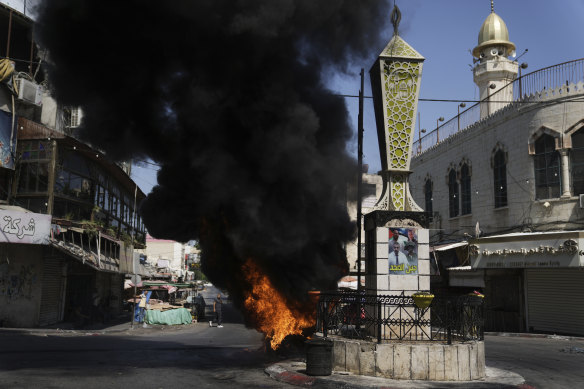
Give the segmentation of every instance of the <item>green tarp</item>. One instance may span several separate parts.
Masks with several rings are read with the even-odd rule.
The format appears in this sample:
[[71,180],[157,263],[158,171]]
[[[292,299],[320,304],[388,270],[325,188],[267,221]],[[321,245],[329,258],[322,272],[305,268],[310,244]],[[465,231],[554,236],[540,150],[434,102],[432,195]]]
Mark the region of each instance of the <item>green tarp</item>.
[[145,322],[148,324],[174,325],[185,324],[189,324],[193,321],[189,310],[185,308],[178,308],[165,311],[151,310],[147,310],[146,313]]

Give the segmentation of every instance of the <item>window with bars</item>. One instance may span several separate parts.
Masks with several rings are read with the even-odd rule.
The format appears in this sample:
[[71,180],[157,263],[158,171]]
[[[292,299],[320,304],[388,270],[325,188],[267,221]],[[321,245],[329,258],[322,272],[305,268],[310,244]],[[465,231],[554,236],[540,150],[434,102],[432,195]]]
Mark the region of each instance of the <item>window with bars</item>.
[[573,195],[578,196],[576,195],[584,194],[584,127],[572,135],[572,148],[570,152],[572,187]]
[[21,141],[18,146],[21,158],[19,165],[18,180],[18,194],[29,193],[46,193],[48,190],[49,164],[52,154],[49,142],[34,140],[32,141]]
[[535,153],[534,158],[536,199],[541,199],[556,198],[560,196],[560,157],[559,153],[555,148],[555,138],[549,134],[544,134],[535,141]]
[[457,179],[455,170],[451,169],[448,175],[449,202],[449,217],[455,217],[459,215],[459,191]]
[[494,156],[493,163],[494,185],[494,192],[495,208],[498,208],[507,206],[507,191],[506,168],[506,158],[504,150],[498,150]]
[[472,212],[471,201],[471,172],[469,167],[466,163],[461,166],[460,182],[461,202],[461,214],[464,215],[470,214]]
[[433,185],[431,180],[427,179],[425,182],[424,188],[425,202],[425,211],[431,214],[432,214],[433,210],[433,196],[432,189]]

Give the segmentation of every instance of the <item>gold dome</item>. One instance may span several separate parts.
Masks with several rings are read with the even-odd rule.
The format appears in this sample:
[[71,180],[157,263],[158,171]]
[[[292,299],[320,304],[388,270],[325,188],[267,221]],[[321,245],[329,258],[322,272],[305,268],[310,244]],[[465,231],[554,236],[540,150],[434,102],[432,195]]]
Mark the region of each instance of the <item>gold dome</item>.
[[472,52],[473,56],[479,58],[481,49],[489,46],[500,45],[507,47],[509,53],[515,50],[515,45],[509,41],[509,35],[507,27],[505,23],[498,15],[493,12],[491,12],[484,22],[480,30],[478,38],[478,46],[475,47]]

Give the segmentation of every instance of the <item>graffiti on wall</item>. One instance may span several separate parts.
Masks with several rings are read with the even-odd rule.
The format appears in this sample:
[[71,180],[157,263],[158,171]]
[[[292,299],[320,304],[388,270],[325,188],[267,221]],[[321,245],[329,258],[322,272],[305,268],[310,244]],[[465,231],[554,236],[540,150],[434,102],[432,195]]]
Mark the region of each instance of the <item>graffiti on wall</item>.
[[10,302],[11,301],[24,298],[29,300],[33,298],[33,288],[37,282],[37,275],[32,265],[22,265],[10,268],[7,262],[0,265],[0,298],[3,297]]

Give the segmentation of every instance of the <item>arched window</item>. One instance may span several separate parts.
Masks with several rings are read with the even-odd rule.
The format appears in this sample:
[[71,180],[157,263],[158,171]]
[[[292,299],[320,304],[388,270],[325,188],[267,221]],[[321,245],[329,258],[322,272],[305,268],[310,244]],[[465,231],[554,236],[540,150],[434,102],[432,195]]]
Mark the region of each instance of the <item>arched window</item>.
[[461,170],[460,182],[461,190],[461,215],[471,214],[471,179],[470,168],[466,163],[462,165]]
[[571,173],[573,194],[576,196],[580,194],[584,194],[584,129],[581,129],[572,135],[572,149],[570,153],[571,167]]
[[459,193],[457,180],[456,173],[455,169],[451,169],[448,176],[449,200],[449,217],[455,217],[459,215]]
[[494,190],[495,208],[503,207],[507,206],[507,192],[506,169],[506,158],[504,150],[498,150],[495,154],[493,160],[494,182]]
[[431,214],[432,214],[433,210],[433,198],[432,189],[433,185],[431,180],[427,179],[425,182],[424,188],[425,200],[425,211]]
[[555,150],[555,138],[547,134],[542,134],[535,142],[535,152],[534,161],[535,173],[536,199],[540,199],[555,198],[560,196],[560,156],[557,150]]

